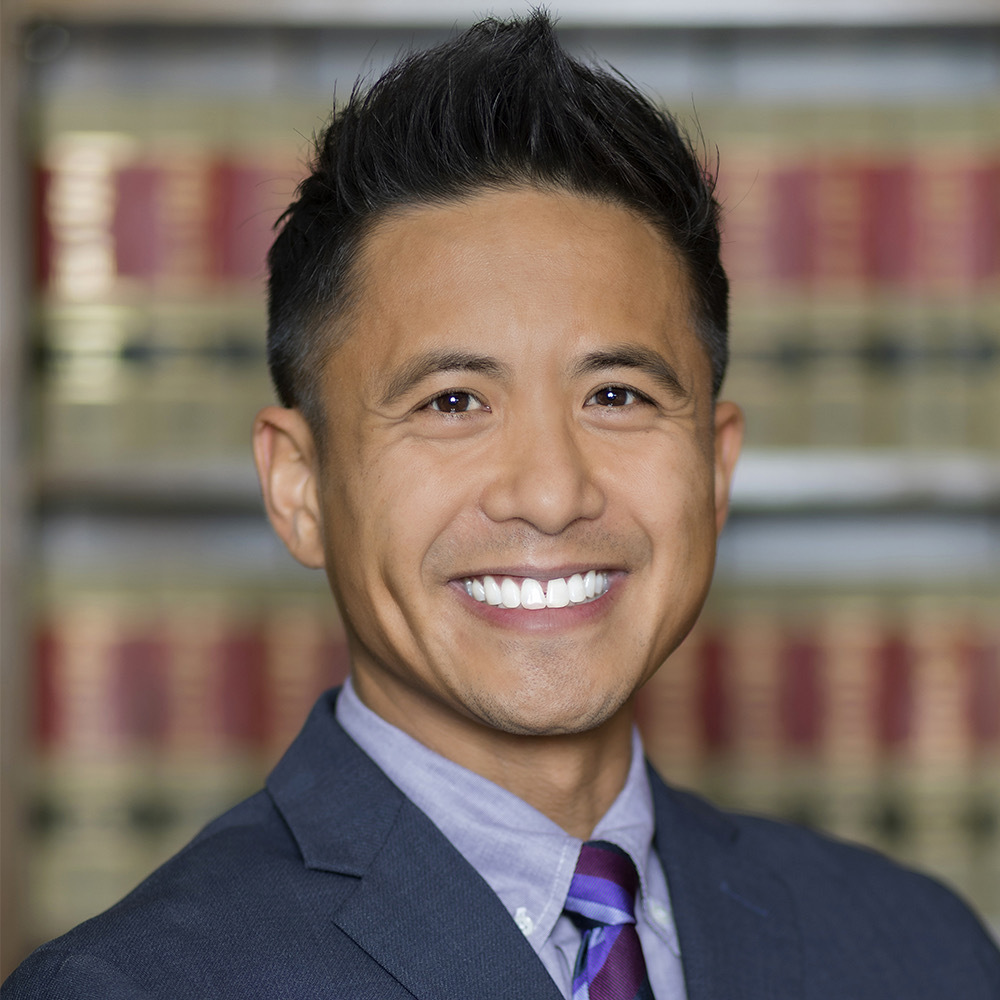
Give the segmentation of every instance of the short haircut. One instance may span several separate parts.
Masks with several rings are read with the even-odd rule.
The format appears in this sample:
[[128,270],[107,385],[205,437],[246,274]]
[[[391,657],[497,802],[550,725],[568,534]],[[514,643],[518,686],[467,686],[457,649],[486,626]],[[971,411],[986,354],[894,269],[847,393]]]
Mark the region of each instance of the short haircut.
[[711,362],[713,393],[718,394],[727,365],[728,281],[720,260],[719,207],[713,196],[714,182],[679,123],[614,71],[582,63],[562,50],[547,14],[537,11],[524,17],[484,20],[440,46],[405,56],[365,91],[359,82],[317,139],[311,174],[300,184],[296,198],[279,221],[280,231],[270,251],[268,362],[280,402],[300,409],[316,433],[322,435],[321,373],[338,340],[333,324],[346,316],[359,277],[355,265],[367,234],[395,209],[457,201],[483,191],[525,186],[574,193],[622,205],[650,221],[678,255],[693,290],[692,322]]

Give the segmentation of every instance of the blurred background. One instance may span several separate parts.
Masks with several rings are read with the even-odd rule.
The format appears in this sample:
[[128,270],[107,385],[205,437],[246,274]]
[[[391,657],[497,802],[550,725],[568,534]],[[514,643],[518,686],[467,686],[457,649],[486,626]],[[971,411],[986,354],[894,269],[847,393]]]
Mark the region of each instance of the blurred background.
[[[402,50],[439,40],[486,8],[442,0],[21,0],[2,7],[0,320],[2,324],[3,973],[35,945],[109,905],[222,809],[255,788],[300,726],[315,696],[346,674],[342,630],[322,577],[299,568],[272,537],[262,512],[248,449],[251,415],[272,398],[264,363],[263,261],[273,225],[303,174],[312,135],[360,73],[375,73]],[[650,755],[667,776],[731,806],[780,814],[872,845],[947,879],[1000,929],[1000,5],[994,0],[703,0],[699,2],[554,3],[568,47],[610,61],[703,134],[725,212],[725,258],[733,281],[732,368],[724,393],[746,407],[749,434],[711,600],[695,632],[642,694],[640,713]]]

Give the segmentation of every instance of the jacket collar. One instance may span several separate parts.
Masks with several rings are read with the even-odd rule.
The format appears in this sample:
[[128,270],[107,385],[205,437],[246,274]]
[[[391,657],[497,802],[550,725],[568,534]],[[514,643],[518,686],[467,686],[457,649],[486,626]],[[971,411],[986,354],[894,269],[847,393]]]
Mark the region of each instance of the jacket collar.
[[325,693],[312,709],[303,728],[267,779],[267,789],[293,834],[307,868],[361,877],[368,870],[407,799],[403,794],[343,730],[335,718],[336,689]]

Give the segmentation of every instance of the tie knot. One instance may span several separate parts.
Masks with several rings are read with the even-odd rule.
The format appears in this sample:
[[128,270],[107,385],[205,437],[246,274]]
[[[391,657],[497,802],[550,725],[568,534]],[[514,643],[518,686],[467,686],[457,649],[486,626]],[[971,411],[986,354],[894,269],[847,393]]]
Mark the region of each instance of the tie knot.
[[627,854],[615,845],[604,841],[589,841],[582,846],[565,905],[565,910],[582,926],[635,924],[634,906],[639,881],[635,866]]

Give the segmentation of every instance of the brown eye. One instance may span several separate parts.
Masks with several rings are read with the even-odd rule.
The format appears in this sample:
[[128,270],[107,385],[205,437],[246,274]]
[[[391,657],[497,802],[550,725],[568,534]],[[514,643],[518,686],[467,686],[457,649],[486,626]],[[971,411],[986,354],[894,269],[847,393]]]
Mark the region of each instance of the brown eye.
[[430,401],[429,406],[433,409],[443,413],[456,414],[463,413],[483,408],[483,404],[471,393],[462,391],[451,391],[442,394]]
[[638,397],[635,392],[620,386],[608,386],[599,390],[588,400],[588,404],[609,407],[621,407],[636,402]]

